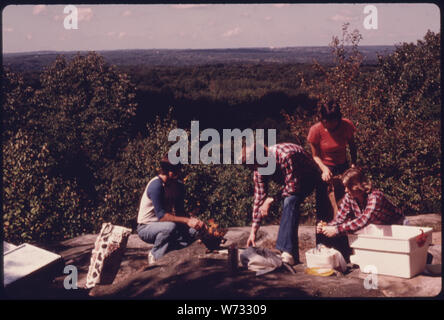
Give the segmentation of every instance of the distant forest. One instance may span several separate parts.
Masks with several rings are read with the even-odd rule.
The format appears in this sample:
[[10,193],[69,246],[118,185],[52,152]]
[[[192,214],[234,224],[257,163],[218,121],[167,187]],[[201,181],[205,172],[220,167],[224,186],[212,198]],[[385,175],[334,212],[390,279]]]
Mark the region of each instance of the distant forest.
[[[327,46],[319,46],[316,47],[259,48],[219,49],[199,49],[189,50],[158,49],[124,50],[96,51],[97,53],[104,57],[108,63],[119,66],[139,65],[150,66],[174,66],[179,67],[214,64],[241,63],[251,64],[274,63],[312,63],[314,59],[320,63],[325,64],[333,64],[333,59],[331,53],[331,48]],[[40,71],[54,61],[57,56],[62,54],[67,58],[71,58],[78,53],[85,54],[88,52],[71,52],[37,51],[38,52],[14,53],[9,53],[3,54],[3,65],[18,72],[27,71]],[[391,53],[396,49],[395,46],[361,46],[360,51],[365,57],[363,63],[373,65],[377,63],[377,55],[386,55]]]
[[[292,112],[298,108],[310,113],[314,111],[316,102],[300,89],[301,73],[307,74],[310,79],[321,75],[312,68],[312,62],[316,60],[324,65],[331,65],[333,61],[330,47],[321,47],[269,48],[194,50],[121,50],[96,52],[112,65],[116,65],[119,70],[130,75],[136,89],[137,113],[135,127],[136,132],[145,131],[145,123],[154,120],[156,116],[165,116],[169,108],[174,106],[172,117],[177,120],[180,127],[189,127],[191,120],[199,120],[201,128],[209,127],[219,129],[228,128],[278,128],[280,141],[293,139],[281,115],[282,110]],[[56,52],[31,52],[29,53],[3,54],[3,65],[12,71],[23,74],[25,81],[35,88],[40,86],[39,74],[61,54]],[[364,56],[362,70],[367,73],[373,71],[377,63],[377,54],[388,54],[394,50],[395,46],[365,46],[360,49]],[[82,52],[64,52],[63,56],[69,61]]]

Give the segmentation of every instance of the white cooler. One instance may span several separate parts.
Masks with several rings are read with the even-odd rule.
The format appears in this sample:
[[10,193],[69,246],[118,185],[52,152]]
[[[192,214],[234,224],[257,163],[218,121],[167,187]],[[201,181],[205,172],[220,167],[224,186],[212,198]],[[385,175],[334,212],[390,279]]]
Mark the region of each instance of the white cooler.
[[[348,235],[349,243],[354,252],[350,259],[352,263],[359,265],[362,272],[372,272],[377,274],[395,276],[405,278],[411,278],[424,271],[426,263],[428,249],[432,239],[432,228],[398,225],[377,225],[371,224],[366,227],[354,233]],[[425,236],[419,237],[423,232]]]

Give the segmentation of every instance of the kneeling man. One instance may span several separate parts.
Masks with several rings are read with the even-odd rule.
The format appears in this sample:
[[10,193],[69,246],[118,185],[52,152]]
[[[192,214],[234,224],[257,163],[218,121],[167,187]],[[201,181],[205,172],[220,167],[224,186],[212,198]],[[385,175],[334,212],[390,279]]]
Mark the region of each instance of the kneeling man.
[[140,202],[139,211],[137,221],[138,225],[137,230],[139,237],[144,241],[154,245],[148,256],[148,263],[152,264],[168,252],[172,250],[180,249],[192,243],[197,237],[198,231],[205,228],[205,224],[200,220],[185,213],[184,208],[184,198],[185,192],[183,183],[179,181],[180,165],[174,165],[170,163],[166,155],[160,162],[160,167],[159,174],[150,180],[145,189]]

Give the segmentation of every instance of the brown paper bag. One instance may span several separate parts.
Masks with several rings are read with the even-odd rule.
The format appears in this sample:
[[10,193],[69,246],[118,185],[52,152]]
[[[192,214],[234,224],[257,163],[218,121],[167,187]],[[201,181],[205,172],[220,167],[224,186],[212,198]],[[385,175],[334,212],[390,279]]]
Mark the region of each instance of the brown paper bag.
[[124,252],[126,248],[128,239],[131,233],[131,229],[119,226],[115,226],[110,223],[103,223],[102,228],[96,240],[94,249],[93,249],[89,268],[87,276],[86,288],[91,288],[98,284],[111,284],[114,280],[120,267]]

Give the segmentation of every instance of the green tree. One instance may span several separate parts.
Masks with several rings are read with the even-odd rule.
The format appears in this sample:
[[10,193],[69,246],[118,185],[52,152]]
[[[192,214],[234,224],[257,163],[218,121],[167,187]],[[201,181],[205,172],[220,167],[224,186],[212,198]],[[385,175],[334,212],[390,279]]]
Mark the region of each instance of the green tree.
[[2,117],[3,128],[2,133],[3,141],[5,141],[16,134],[20,128],[23,128],[27,126],[32,126],[37,116],[34,108],[30,105],[34,92],[33,88],[26,86],[25,82],[22,76],[5,68],[2,83],[2,104],[3,108]]
[[81,177],[84,173],[89,173],[93,179],[86,182],[89,183],[99,178],[100,170],[108,159],[112,159],[118,150],[127,143],[136,109],[134,88],[126,74],[118,72],[115,67],[106,64],[103,58],[95,53],[90,53],[85,56],[78,55],[68,62],[60,55],[54,63],[40,75],[41,88],[35,92],[34,101],[35,107],[40,113],[39,129],[41,133],[40,140],[47,142],[55,154],[61,174],[67,173],[68,175]]
[[52,158],[47,144],[37,144],[32,137],[27,135],[20,128],[15,136],[11,137],[3,146],[3,225],[4,238],[8,241],[19,244],[25,241],[46,241],[72,237],[87,230],[93,217],[86,214],[84,208],[87,202],[87,195],[83,195],[74,181],[67,181],[51,174],[51,169],[56,163],[56,159]]
[[441,111],[440,34],[428,31],[424,38],[416,43],[404,43],[397,47],[396,51],[387,57],[380,57],[378,67],[373,77],[366,79],[367,86],[358,97],[357,103],[352,108],[358,125],[358,139],[360,146],[360,159],[380,188],[393,196],[394,202],[405,208],[407,212],[441,212]]
[[121,148],[127,145],[136,106],[134,99],[134,88],[127,75],[105,63],[102,57],[94,53],[84,56],[78,55],[68,62],[61,56],[40,75],[40,88],[33,90],[26,88],[19,76],[9,73],[4,83],[5,95],[5,128],[7,132],[3,139],[3,180],[4,190],[3,195],[4,229],[6,238],[16,241],[34,240],[39,241],[63,238],[94,230],[102,220],[97,209],[101,187],[105,181],[104,170]]

